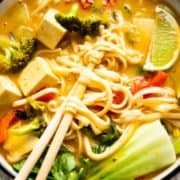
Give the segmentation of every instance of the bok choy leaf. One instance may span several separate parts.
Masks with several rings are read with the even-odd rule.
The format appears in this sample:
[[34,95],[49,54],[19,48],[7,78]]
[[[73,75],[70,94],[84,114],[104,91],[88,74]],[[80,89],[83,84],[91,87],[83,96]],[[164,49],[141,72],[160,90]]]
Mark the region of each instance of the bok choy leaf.
[[154,122],[142,125],[136,132],[134,135],[126,145],[120,149],[110,157],[100,162],[98,165],[91,168],[87,177],[88,180],[95,180],[99,179],[104,180],[114,180],[116,179],[121,180],[125,180],[134,179],[140,176],[142,176],[165,167],[171,164],[176,161],[176,156],[173,145],[170,138],[165,129],[161,124],[159,120]]

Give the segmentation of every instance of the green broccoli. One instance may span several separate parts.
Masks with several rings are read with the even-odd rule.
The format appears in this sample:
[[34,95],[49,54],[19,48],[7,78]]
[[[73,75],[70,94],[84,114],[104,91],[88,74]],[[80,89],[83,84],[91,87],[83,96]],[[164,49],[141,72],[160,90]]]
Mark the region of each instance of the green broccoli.
[[44,121],[42,117],[43,116],[38,116],[30,120],[28,120],[27,124],[25,124],[18,128],[11,128],[11,130],[10,130],[13,134],[18,135],[23,135],[31,133],[37,133],[35,132],[40,133],[37,131],[42,131],[40,130],[44,129],[45,125]]
[[25,109],[21,110],[22,109],[17,110],[19,109],[16,110],[16,115],[19,119],[24,120],[30,119],[36,117],[36,116],[40,116],[44,113],[42,112],[46,112],[47,108],[46,103],[40,101],[34,100],[29,98],[27,104],[25,105]]
[[14,39],[13,40],[2,38],[0,40],[0,71],[4,73],[11,72],[11,73],[15,73],[19,71],[25,67],[31,59],[36,49],[36,41],[35,39],[21,38],[19,41]]
[[43,102],[36,100],[30,99],[29,97],[26,107],[27,118],[32,118],[43,114],[43,112],[46,112],[47,108],[47,104]]
[[17,108],[16,113],[16,115],[19,119],[24,121],[22,126],[17,128],[17,127],[12,128],[11,131],[13,133],[17,135],[22,135],[31,133],[35,133],[36,135],[40,135],[44,130],[47,125],[45,121],[44,122],[43,114],[46,110],[46,104],[42,102],[30,99],[28,99],[28,103],[27,104],[23,110],[20,109],[19,111]]
[[100,26],[103,25],[107,25],[100,20],[86,20],[84,21],[80,19],[76,16],[78,8],[78,6],[76,5],[74,5],[71,10],[69,14],[65,16],[65,15],[60,14],[60,13],[55,15],[57,22],[70,32],[76,32],[80,34],[82,36],[90,35],[91,36],[96,36],[100,34]]

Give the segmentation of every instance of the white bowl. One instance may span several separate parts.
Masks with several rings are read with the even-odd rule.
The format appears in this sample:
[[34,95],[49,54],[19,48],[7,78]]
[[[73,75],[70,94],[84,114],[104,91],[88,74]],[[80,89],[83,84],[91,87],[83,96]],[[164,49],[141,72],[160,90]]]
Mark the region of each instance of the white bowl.
[[[178,167],[180,166],[180,157],[175,163],[167,168],[162,172],[153,178],[152,180],[160,180],[167,176],[171,173]],[[14,177],[15,177],[17,173],[14,170],[11,166],[4,158],[1,154],[0,156],[0,164],[8,173]],[[4,0],[4,1],[0,3],[0,16],[3,15],[4,12],[9,8],[16,2],[19,0]],[[179,16],[180,14],[180,1],[178,0],[166,0],[176,11],[178,14]]]

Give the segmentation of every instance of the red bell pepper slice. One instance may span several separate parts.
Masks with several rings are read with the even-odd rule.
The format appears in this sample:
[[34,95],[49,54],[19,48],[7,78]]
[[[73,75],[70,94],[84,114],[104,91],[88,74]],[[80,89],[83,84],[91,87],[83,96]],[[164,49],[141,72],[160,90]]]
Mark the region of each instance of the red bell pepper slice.
[[155,73],[150,77],[146,77],[142,76],[136,79],[133,84],[132,89],[131,89],[133,94],[134,94],[143,89],[149,87],[154,87],[152,86],[158,87],[162,87],[166,82],[168,78],[168,74],[165,72],[160,71]]
[[115,104],[121,104],[124,99],[124,97],[125,97],[123,92],[119,91],[115,92],[114,91],[113,102]]
[[53,92],[49,93],[48,93],[38,98],[37,100],[45,102],[48,102],[55,98],[56,94],[55,96],[55,93],[51,93]]

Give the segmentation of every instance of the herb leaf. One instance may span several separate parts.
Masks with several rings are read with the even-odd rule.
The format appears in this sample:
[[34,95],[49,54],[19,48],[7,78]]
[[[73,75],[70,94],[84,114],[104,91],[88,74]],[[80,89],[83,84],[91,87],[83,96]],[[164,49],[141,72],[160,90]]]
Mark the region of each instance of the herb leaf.
[[120,134],[118,130],[117,129],[115,124],[111,124],[110,128],[105,132],[97,137],[98,140],[103,144],[108,145],[108,146],[112,144],[119,138]]
[[[47,180],[83,180],[86,173],[91,164],[91,162],[88,158],[82,157],[81,156],[78,160],[66,147],[63,146],[59,152],[56,158],[49,174],[47,178]],[[45,153],[40,159],[33,169],[30,175],[27,180],[30,180],[35,179],[36,176],[41,166]],[[26,160],[24,159],[17,163],[13,164],[13,168],[17,171],[21,171],[20,170],[23,166]]]
[[103,145],[94,144],[92,148],[92,151],[97,154],[99,154],[105,151],[106,147],[107,146]]

